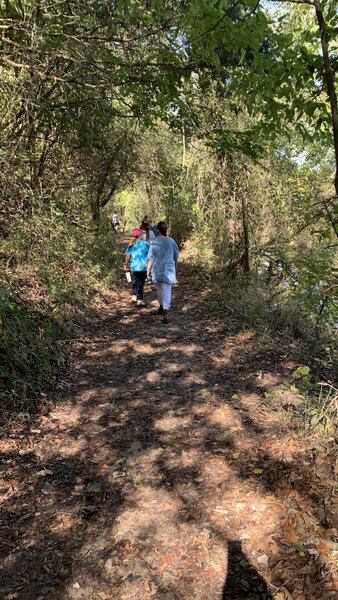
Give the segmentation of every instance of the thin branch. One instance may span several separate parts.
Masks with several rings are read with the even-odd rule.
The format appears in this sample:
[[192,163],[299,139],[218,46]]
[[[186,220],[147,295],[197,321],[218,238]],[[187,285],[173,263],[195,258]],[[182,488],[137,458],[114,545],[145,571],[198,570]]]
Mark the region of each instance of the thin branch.
[[314,2],[311,0],[270,0],[268,1],[275,2],[288,3],[303,4],[307,4],[313,6],[314,6]]

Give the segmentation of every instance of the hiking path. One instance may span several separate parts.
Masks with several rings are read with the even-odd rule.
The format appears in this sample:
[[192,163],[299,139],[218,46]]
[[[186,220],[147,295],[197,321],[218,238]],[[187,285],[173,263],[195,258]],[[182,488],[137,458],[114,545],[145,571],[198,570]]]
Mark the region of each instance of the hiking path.
[[203,290],[197,279],[182,276],[173,291],[174,304],[169,325],[164,325],[156,314],[155,290],[146,285],[147,308],[139,309],[131,304],[129,287],[123,282],[119,291],[110,293],[97,310],[96,318],[81,329],[73,342],[70,363],[59,373],[58,394],[45,414],[31,415],[25,413],[8,423],[2,439],[3,471],[1,531],[3,543],[1,578],[4,599],[9,600],[118,600],[266,600],[275,596],[279,600],[324,600],[338,597],[336,574],[330,562],[334,548],[330,543],[336,533],[336,516],[332,473],[315,457],[310,441],[297,435],[288,409],[297,410],[297,397],[281,388],[296,366],[277,349],[265,348],[250,331],[236,329],[216,311],[210,312],[208,290]]

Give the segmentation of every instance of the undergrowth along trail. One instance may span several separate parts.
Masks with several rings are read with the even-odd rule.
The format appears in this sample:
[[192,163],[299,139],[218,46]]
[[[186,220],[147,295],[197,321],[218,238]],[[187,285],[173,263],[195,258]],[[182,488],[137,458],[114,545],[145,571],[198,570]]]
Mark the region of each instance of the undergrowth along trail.
[[335,467],[323,452],[317,452],[314,438],[300,437],[303,399],[283,385],[298,366],[276,350],[265,351],[250,332],[230,330],[226,321],[208,311],[208,294],[198,289],[194,290],[183,281],[174,291],[174,308],[170,325],[164,326],[155,314],[155,292],[148,287],[146,294],[148,308],[142,311],[131,305],[126,289],[112,295],[95,323],[85,329],[74,344],[70,368],[63,374],[61,395],[48,415],[34,417],[24,413],[3,430],[2,447],[5,476],[2,494],[1,536],[3,543],[2,587],[5,599],[140,599],[195,600],[288,598],[287,589],[295,600],[326,600],[337,597],[337,501],[335,495]]

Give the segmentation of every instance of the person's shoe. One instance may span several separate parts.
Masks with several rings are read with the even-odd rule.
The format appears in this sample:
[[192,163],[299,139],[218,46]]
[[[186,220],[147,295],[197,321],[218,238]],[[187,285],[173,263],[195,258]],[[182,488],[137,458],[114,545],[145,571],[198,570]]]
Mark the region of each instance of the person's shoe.
[[133,302],[137,302],[137,298],[136,295],[132,295],[131,300]]
[[167,319],[168,310],[164,310],[163,308],[163,322],[164,324],[168,324],[169,322],[168,317]]
[[142,300],[137,300],[137,306],[141,307],[145,307],[146,305],[144,301]]
[[158,309],[157,314],[162,315],[164,314],[163,306],[161,304]]

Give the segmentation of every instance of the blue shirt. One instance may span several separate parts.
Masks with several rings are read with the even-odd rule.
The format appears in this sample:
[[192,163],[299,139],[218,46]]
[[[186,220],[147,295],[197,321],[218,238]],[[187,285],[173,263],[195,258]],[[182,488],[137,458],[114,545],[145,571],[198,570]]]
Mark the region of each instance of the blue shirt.
[[131,255],[130,262],[130,270],[133,272],[143,272],[147,270],[147,266],[148,252],[150,245],[147,241],[138,240],[133,246],[128,246],[124,253]]
[[150,246],[148,258],[152,260],[151,274],[154,282],[171,284],[176,283],[176,262],[179,256],[179,251],[176,243],[171,237],[166,237],[158,236]]

